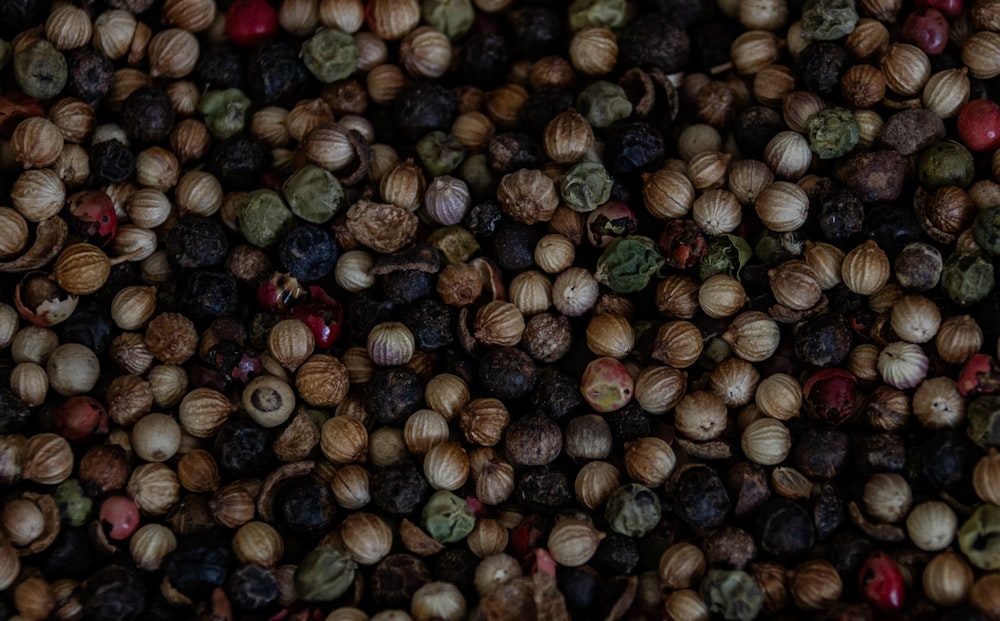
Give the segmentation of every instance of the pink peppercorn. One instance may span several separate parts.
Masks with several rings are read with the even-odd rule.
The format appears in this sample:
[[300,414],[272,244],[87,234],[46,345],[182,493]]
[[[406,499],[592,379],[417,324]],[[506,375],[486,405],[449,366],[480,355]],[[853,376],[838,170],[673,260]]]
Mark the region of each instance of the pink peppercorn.
[[969,102],[960,110],[957,121],[957,126],[960,139],[971,151],[986,152],[992,151],[1000,147],[1000,107],[992,101],[984,99],[977,99]]
[[876,551],[866,560],[861,569],[858,582],[859,589],[870,605],[883,612],[889,612],[901,609],[904,602],[904,584],[902,574],[896,562],[884,552]]
[[592,409],[601,413],[614,411],[624,406],[632,399],[634,384],[633,379],[624,365],[616,359],[609,357],[601,357],[589,363],[584,372],[581,382],[581,392],[585,400]]
[[100,523],[111,539],[116,540],[124,540],[133,534],[138,527],[140,520],[138,509],[132,500],[123,496],[112,496],[102,503],[99,514]]
[[225,23],[226,34],[236,45],[251,46],[275,37],[278,33],[279,26],[277,12],[274,7],[265,0],[236,0],[230,7],[226,14]]
[[903,39],[922,49],[928,55],[936,55],[943,52],[948,42],[949,34],[949,25],[944,15],[938,10],[931,8],[916,10],[909,15],[904,23],[901,34]]

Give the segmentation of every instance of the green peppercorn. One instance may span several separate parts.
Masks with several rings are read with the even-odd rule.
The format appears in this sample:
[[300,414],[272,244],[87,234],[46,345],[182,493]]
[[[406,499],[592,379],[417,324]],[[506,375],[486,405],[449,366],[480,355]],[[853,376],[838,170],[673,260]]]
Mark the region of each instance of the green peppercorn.
[[462,540],[473,530],[476,520],[471,508],[465,501],[449,491],[440,490],[430,497],[423,509],[422,514],[424,528],[435,540],[441,543],[453,543]]
[[305,165],[287,178],[282,188],[282,192],[292,213],[306,221],[316,224],[322,224],[330,220],[347,202],[346,194],[341,184],[331,172],[314,165]]
[[296,221],[294,216],[282,199],[280,195],[271,190],[262,189],[251,193],[241,200],[236,209],[239,227],[240,231],[249,243],[261,247],[269,247],[278,243],[295,225]]
[[796,257],[801,256],[805,249],[805,241],[800,231],[780,232],[765,230],[758,237],[754,245],[753,252],[756,257],[766,264],[778,263]]
[[238,134],[245,125],[247,112],[251,103],[250,99],[238,89],[232,88],[221,91],[209,91],[203,94],[199,101],[198,110],[203,114],[206,126],[214,138],[224,140]]
[[430,234],[427,240],[431,245],[441,252],[448,263],[463,263],[471,259],[480,249],[480,245],[474,236],[466,229],[458,225],[453,225],[437,229]]
[[92,509],[93,501],[86,496],[78,479],[68,479],[59,485],[55,490],[53,496],[59,509],[60,521],[67,525],[76,527],[84,525],[90,518]]
[[726,274],[738,278],[741,270],[753,255],[753,251],[748,243],[741,237],[729,234],[710,237],[707,241],[707,248],[699,266],[699,278],[703,281],[717,274]]
[[432,131],[423,137],[416,145],[416,150],[424,167],[434,176],[441,176],[451,172],[462,163],[465,157],[464,148],[459,140],[455,137],[442,131]]
[[458,39],[468,32],[472,25],[475,17],[474,8],[470,0],[424,0],[421,9],[421,13],[424,20],[435,29],[441,32],[453,40]]
[[988,504],[984,504],[975,511],[959,530],[957,538],[961,550],[973,565],[980,569],[991,571],[1000,568],[1000,507]]
[[310,602],[332,601],[344,594],[353,584],[357,565],[346,552],[328,547],[319,547],[309,552],[295,570],[293,581],[296,594],[304,600]]
[[813,40],[832,41],[842,38],[853,32],[859,18],[853,0],[808,0],[802,7],[802,31],[805,38]]
[[39,39],[14,55],[14,77],[21,90],[27,95],[36,99],[43,100],[53,98],[61,92],[66,83],[68,76],[68,66],[64,55],[45,39]]
[[706,599],[712,612],[718,613],[728,621],[751,621],[758,616],[764,601],[763,593],[749,574],[740,570],[709,570],[701,584],[701,596]]
[[473,196],[479,198],[495,197],[495,194],[499,179],[496,173],[488,164],[487,156],[483,153],[477,153],[465,159],[456,171],[459,178],[466,182]]
[[967,431],[970,438],[983,448],[1000,447],[1000,395],[984,395],[977,398],[968,405],[967,416],[969,425]]
[[614,181],[602,164],[593,162],[581,162],[569,169],[562,178],[560,185],[560,192],[564,202],[573,210],[586,213],[592,211],[609,200]]
[[612,530],[617,533],[631,537],[642,537],[651,531],[659,523],[661,516],[661,502],[654,492],[647,487],[636,483],[632,483],[621,486],[614,490],[608,498],[605,508],[605,518]]
[[663,267],[665,260],[659,252],[655,241],[647,237],[639,236],[617,238],[610,243],[598,260],[597,267],[594,278],[618,293],[634,293],[645,288],[651,277]]
[[806,125],[809,136],[811,149],[822,159],[830,159],[840,157],[854,149],[859,140],[859,128],[852,111],[839,107],[831,107],[822,110],[810,116],[807,120]]
[[995,286],[994,271],[994,265],[978,255],[956,253],[951,255],[945,262],[941,276],[941,286],[948,297],[957,304],[967,306],[982,300],[988,296]]
[[577,109],[587,120],[590,125],[595,128],[605,128],[620,120],[627,118],[632,114],[633,106],[622,87],[606,81],[596,81],[582,90],[577,99]]
[[919,184],[930,192],[946,186],[957,186],[965,188],[973,181],[974,163],[971,153],[960,143],[953,141],[942,141],[934,144],[925,149],[919,159],[917,167]]
[[977,244],[988,252],[996,256],[1000,254],[1000,206],[995,206],[979,211],[973,223],[973,233]]
[[575,32],[591,26],[601,26],[611,28],[618,28],[625,24],[627,13],[627,6],[625,0],[576,0],[569,6],[569,18],[570,28]]
[[306,67],[316,78],[325,83],[330,83],[349,77],[357,68],[357,48],[353,36],[337,29],[324,27],[319,29],[313,36],[301,45],[301,58]]

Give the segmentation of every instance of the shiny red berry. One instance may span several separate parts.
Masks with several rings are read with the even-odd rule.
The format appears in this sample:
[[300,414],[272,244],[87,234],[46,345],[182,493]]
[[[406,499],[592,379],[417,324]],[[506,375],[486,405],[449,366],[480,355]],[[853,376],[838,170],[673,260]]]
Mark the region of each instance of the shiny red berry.
[[67,199],[67,222],[74,233],[97,245],[105,246],[112,241],[117,230],[117,217],[112,199],[104,192],[95,190],[75,193]]
[[943,52],[948,42],[949,32],[949,24],[944,15],[935,8],[917,9],[907,17],[902,29],[902,38],[923,50],[928,55],[936,55]]
[[836,425],[843,423],[851,417],[855,410],[857,399],[857,378],[845,369],[829,368],[817,372],[808,379],[803,386],[806,407],[815,417],[825,422]]
[[309,286],[309,301],[294,306],[291,310],[291,316],[304,322],[311,330],[318,348],[324,349],[333,345],[339,337],[343,323],[343,308],[337,301],[331,298],[320,286]]
[[963,7],[963,0],[915,0],[916,7],[922,9],[931,8],[940,11],[943,15],[949,19],[955,19],[961,14]]
[[962,396],[973,396],[981,394],[990,394],[1000,390],[1000,367],[991,356],[984,354],[976,354],[970,358],[960,372],[957,387]]
[[140,520],[138,509],[132,500],[124,496],[111,496],[101,504],[99,515],[99,520],[108,537],[114,540],[124,540],[133,534],[138,527]]
[[87,396],[71,396],[56,408],[54,412],[54,426],[57,433],[72,442],[85,442],[98,435],[108,434],[109,428],[109,421],[107,411],[97,400]]
[[859,590],[871,606],[883,612],[889,612],[901,609],[904,602],[904,584],[902,574],[896,562],[884,552],[876,551],[866,560],[861,569],[858,582]]
[[225,27],[226,33],[231,40],[238,45],[251,46],[273,38],[278,34],[279,23],[277,13],[274,7],[265,0],[236,0],[230,7],[226,14],[225,21]]
[[1000,147],[1000,107],[992,101],[985,99],[977,99],[969,102],[960,110],[957,121],[957,126],[960,139],[971,151],[986,152],[992,151]]

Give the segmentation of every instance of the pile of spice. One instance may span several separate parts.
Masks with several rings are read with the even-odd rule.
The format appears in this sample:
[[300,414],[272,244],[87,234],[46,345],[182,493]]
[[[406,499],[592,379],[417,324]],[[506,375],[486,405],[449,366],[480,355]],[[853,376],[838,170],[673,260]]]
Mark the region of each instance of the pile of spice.
[[0,0],[0,445],[0,620],[428,621],[802,619],[1000,620],[1000,295],[994,284],[1000,234],[1000,0],[914,0],[258,0]]

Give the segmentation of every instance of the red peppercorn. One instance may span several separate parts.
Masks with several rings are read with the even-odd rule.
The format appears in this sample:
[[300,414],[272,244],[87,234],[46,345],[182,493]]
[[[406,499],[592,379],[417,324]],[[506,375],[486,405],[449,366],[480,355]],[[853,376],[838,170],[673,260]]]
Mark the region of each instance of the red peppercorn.
[[943,52],[948,42],[949,32],[949,25],[944,15],[938,10],[931,8],[916,10],[907,17],[902,29],[902,38],[920,48],[928,55],[936,55]]
[[107,434],[109,430],[108,413],[99,401],[87,396],[71,396],[56,408],[54,415],[54,424],[56,432],[68,440],[74,442],[83,442],[91,439],[96,435]]
[[804,384],[803,391],[807,408],[815,417],[830,424],[839,425],[851,417],[855,410],[857,398],[857,380],[854,375],[844,369],[828,368],[813,374]]
[[985,99],[977,99],[969,102],[960,110],[957,121],[957,127],[960,139],[970,150],[980,152],[992,151],[1000,147],[1000,107],[992,101]]
[[915,5],[920,9],[932,8],[940,11],[943,15],[949,19],[955,19],[961,14],[963,7],[963,0],[916,0]]
[[251,46],[273,38],[277,35],[279,26],[277,13],[273,6],[264,0],[236,0],[230,7],[226,14],[225,23],[225,29],[229,38],[238,45]]
[[343,322],[343,308],[337,301],[331,298],[320,286],[309,286],[309,300],[292,308],[291,316],[305,323],[311,330],[318,348],[323,349],[330,347],[338,340]]
[[865,562],[862,566],[859,577],[858,586],[863,595],[870,605],[883,612],[889,612],[901,609],[904,602],[904,584],[902,574],[896,562],[884,552],[876,551]]
[[530,575],[537,573],[547,574],[555,578],[556,576],[557,563],[546,548],[536,548],[530,554],[526,563],[527,569],[527,573]]
[[1000,367],[991,356],[984,354],[976,354],[970,358],[960,372],[958,380],[958,390],[962,396],[973,396],[981,394],[990,394],[1000,390]]
[[68,223],[77,234],[100,246],[105,246],[112,241],[117,230],[117,217],[113,202],[109,196],[103,191],[96,190],[78,192],[67,199]]
[[118,540],[124,540],[133,534],[138,527],[140,520],[139,512],[133,501],[124,496],[112,496],[102,503],[99,513],[99,520],[104,530],[111,539]]
[[533,550],[540,547],[544,543],[545,531],[547,528],[540,516],[534,514],[527,517],[512,529],[510,539],[512,547],[515,557],[524,561],[528,560]]
[[616,359],[609,357],[603,357],[590,362],[583,373],[580,389],[585,401],[596,411],[604,413],[613,411],[625,406],[632,399],[634,382],[626,366]]

